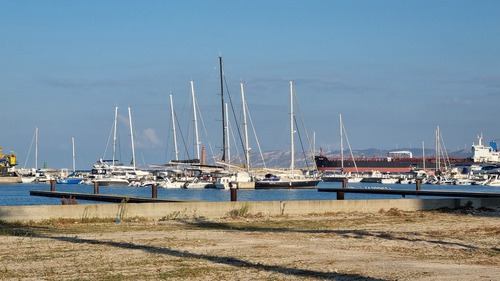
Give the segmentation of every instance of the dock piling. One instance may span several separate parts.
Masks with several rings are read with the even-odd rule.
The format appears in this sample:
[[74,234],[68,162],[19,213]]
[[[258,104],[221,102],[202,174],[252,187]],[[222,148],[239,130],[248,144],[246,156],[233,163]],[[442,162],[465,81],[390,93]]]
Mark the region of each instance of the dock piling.
[[152,198],[156,198],[158,197],[157,190],[158,192],[157,188],[157,184],[155,183],[156,184],[152,184]]
[[237,188],[232,185],[234,184],[230,183],[230,201],[237,201]]
[[[337,200],[344,200],[344,192],[337,192]],[[342,179],[342,189],[346,189],[347,187],[347,178],[343,178],[345,179]]]
[[94,182],[94,194],[99,194],[99,183],[98,182]]
[[55,187],[56,181],[53,179],[51,179],[50,182],[50,191],[55,191]]

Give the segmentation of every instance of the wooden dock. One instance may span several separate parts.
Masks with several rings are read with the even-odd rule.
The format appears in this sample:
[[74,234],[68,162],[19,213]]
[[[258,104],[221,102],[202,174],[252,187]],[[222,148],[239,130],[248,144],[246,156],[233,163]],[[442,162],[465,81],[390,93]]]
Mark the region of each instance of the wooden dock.
[[79,200],[99,201],[104,202],[108,202],[119,203],[123,202],[132,203],[156,203],[179,202],[193,202],[191,201],[170,199],[164,198],[152,198],[132,196],[121,195],[101,194],[80,193],[70,192],[49,191],[35,190],[30,192],[30,196],[38,196],[49,197],[64,198],[68,199],[73,198]]
[[349,193],[381,194],[396,195],[400,195],[404,197],[408,195],[413,196],[427,196],[450,197],[479,198],[500,198],[500,192],[496,193],[488,192],[476,192],[454,191],[439,191],[417,190],[408,190],[386,189],[372,188],[374,189],[364,188],[318,188],[318,192],[326,192]]

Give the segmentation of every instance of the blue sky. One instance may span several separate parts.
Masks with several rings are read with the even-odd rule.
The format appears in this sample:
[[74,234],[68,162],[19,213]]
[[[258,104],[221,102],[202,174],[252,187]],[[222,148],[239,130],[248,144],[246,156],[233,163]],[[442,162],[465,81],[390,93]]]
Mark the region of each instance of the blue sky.
[[[338,114],[342,114],[351,145],[355,149],[374,148],[390,149],[427,146],[433,148],[436,127],[440,126],[447,149],[469,148],[481,131],[487,141],[499,138],[500,60],[500,38],[498,34],[500,1],[174,1],[0,1],[0,94],[3,107],[0,145],[5,151],[16,151],[20,165],[34,166],[34,149],[28,154],[35,128],[39,127],[39,167],[44,162],[53,168],[71,167],[71,138],[75,137],[77,168],[88,169],[99,157],[111,158],[108,142],[115,106],[119,107],[120,120],[119,131],[121,160],[131,159],[127,107],[131,107],[136,138],[136,155],[139,163],[163,163],[173,157],[169,96],[173,94],[174,104],[188,146],[192,150],[192,124],[189,81],[193,79],[204,126],[200,125],[202,144],[218,153],[221,143],[218,56],[222,54],[229,91],[239,111],[240,105],[239,83],[244,80],[246,99],[262,150],[289,149],[289,81],[292,79],[309,135],[316,132],[316,148],[338,149]],[[253,153],[257,151],[254,140]]]

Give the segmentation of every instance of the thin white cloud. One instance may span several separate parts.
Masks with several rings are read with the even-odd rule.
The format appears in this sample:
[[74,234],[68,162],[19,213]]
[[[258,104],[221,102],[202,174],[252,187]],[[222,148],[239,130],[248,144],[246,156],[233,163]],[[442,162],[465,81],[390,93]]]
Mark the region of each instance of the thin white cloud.
[[137,136],[138,144],[137,142],[138,147],[143,148],[149,148],[160,147],[161,145],[161,141],[157,134],[156,129],[152,128],[146,128],[136,135]]

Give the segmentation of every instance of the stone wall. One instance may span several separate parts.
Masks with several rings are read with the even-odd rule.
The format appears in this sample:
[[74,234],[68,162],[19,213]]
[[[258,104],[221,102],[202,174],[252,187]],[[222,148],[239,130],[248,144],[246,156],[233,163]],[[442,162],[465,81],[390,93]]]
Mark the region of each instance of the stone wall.
[[377,200],[319,200],[297,201],[269,201],[247,202],[198,202],[166,203],[135,203],[101,204],[59,205],[13,206],[0,206],[0,221],[15,222],[40,221],[54,219],[86,219],[103,218],[122,219],[139,217],[155,220],[183,218],[216,218],[220,217],[253,215],[268,216],[318,214],[341,212],[377,212],[381,210],[388,210],[393,208],[406,211],[433,210],[443,208],[456,208],[472,204],[473,208],[488,207],[500,207],[500,198],[471,198],[469,199],[399,199]]

